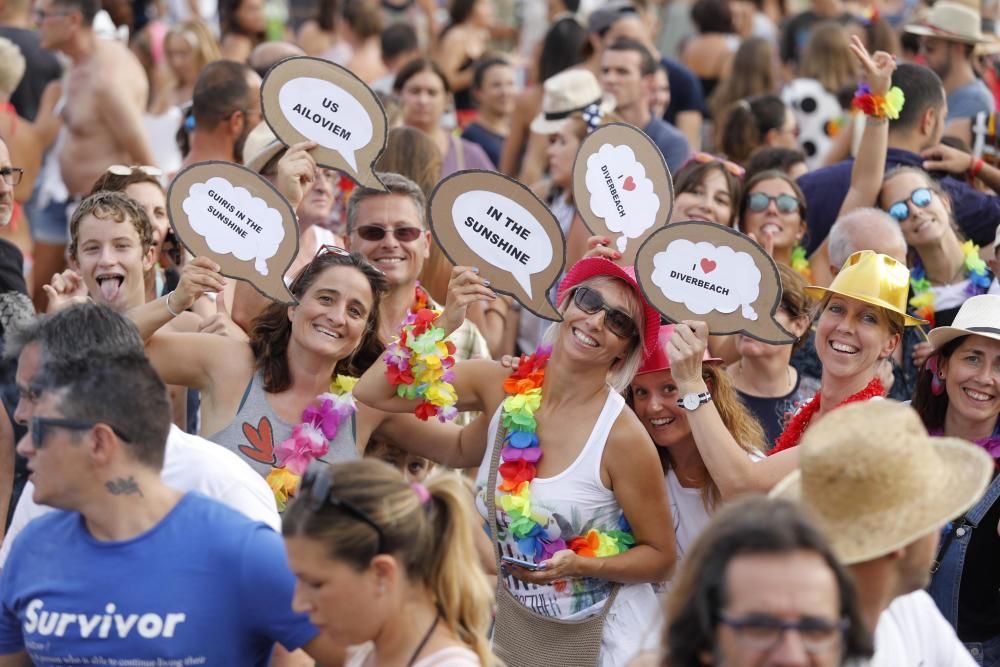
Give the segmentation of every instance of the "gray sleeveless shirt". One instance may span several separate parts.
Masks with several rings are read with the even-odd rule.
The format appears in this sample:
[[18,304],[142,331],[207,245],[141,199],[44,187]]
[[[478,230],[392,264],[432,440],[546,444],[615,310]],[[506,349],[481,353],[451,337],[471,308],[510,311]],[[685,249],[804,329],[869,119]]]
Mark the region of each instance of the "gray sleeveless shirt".
[[[243,395],[236,415],[231,423],[208,439],[231,450],[265,478],[277,464],[273,448],[291,436],[295,425],[286,423],[277,415],[268,402],[263,383],[262,372],[258,370],[254,374]],[[329,451],[321,460],[331,463],[357,459],[355,415],[351,415],[350,428],[341,428],[334,439],[329,443]]]

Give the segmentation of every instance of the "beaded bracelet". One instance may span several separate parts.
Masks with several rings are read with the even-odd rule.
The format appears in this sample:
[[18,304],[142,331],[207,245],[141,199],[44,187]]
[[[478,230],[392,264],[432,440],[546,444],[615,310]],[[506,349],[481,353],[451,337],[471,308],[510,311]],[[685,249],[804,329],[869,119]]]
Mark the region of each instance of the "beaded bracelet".
[[903,108],[905,100],[903,91],[897,86],[892,87],[885,96],[873,94],[867,84],[860,83],[852,102],[852,107],[861,111],[869,116],[881,119],[898,119],[900,112]]
[[425,421],[434,415],[443,422],[454,418],[457,414],[455,407],[457,396],[452,385],[455,347],[451,341],[446,341],[444,328],[432,326],[440,314],[432,309],[423,308],[407,314],[398,338],[387,347],[384,359],[387,367],[386,378],[396,389],[396,394],[409,400],[422,399],[415,410],[415,416]]

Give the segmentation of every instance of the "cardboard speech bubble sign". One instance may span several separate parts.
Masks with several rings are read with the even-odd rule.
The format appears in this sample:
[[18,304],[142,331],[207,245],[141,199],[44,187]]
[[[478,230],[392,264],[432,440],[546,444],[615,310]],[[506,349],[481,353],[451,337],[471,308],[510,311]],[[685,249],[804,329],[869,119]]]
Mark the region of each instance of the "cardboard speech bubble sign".
[[624,123],[612,123],[600,127],[584,139],[578,151],[573,167],[573,193],[581,218],[592,233],[610,237],[613,245],[622,254],[621,265],[632,265],[638,249],[649,236],[669,221],[674,199],[672,179],[662,154],[654,142],[638,128]]
[[361,185],[383,191],[385,187],[374,174],[372,166],[384,149],[387,139],[387,123],[384,108],[375,93],[360,79],[349,70],[324,59],[302,56],[284,59],[269,70],[261,84],[261,104],[265,120],[280,140],[287,145],[310,140],[319,144],[312,152],[318,164],[341,171]]
[[776,321],[774,316],[780,304],[782,291],[777,266],[761,246],[740,232],[717,224],[697,221],[686,221],[671,224],[657,231],[644,242],[637,254],[635,269],[640,286],[649,303],[670,321],[701,320],[707,322],[710,333],[720,335],[741,332],[760,341],[773,344],[791,344],[796,338]]
[[465,170],[451,175],[440,182],[433,191],[428,206],[430,228],[438,245],[453,264],[479,267],[481,276],[490,280],[492,289],[510,295],[531,312],[545,319],[560,321],[562,317],[547,297],[548,290],[562,272],[565,261],[565,240],[559,223],[543,202],[521,183],[495,172],[479,170]]
[[292,303],[297,301],[284,284],[283,276],[298,252],[298,227],[292,206],[270,183],[254,172],[241,166],[222,161],[208,161],[194,164],[181,171],[171,183],[168,193],[168,213],[171,226],[185,247],[196,256],[208,256],[220,265],[222,275],[247,281],[266,297],[279,302]]

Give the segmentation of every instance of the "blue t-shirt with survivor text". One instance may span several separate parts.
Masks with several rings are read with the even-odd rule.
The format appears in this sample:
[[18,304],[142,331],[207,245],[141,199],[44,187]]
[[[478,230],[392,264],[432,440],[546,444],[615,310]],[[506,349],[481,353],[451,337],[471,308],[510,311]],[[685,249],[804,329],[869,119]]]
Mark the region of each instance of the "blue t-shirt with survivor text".
[[79,513],[55,512],[33,520],[17,538],[0,579],[0,656],[25,650],[35,665],[127,665],[131,667],[179,667],[191,665],[267,666],[275,641],[292,651],[311,641],[319,632],[305,617],[290,610],[295,580],[289,569],[281,537],[262,523],[255,523],[233,510],[206,497],[190,492],[151,530],[129,541],[103,543],[90,536]]

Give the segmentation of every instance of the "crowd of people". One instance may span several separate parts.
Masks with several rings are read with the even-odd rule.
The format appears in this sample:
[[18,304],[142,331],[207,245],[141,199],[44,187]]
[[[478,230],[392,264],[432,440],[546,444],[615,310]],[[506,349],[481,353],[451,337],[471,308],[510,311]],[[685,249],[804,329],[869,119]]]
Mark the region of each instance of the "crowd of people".
[[[472,667],[702,666],[997,667],[1000,658],[1000,254],[1000,3],[995,0],[318,0],[32,0],[0,2],[0,336],[0,665],[210,665]],[[591,131],[624,122],[646,133],[671,171],[673,199],[656,224],[700,220],[744,233],[772,257],[782,292],[773,317],[795,340],[780,346],[741,333],[716,336],[704,321],[666,322],[613,242],[587,228],[574,192],[574,160]],[[468,169],[498,171],[529,187],[551,210],[566,240],[565,270],[548,293],[563,319],[552,323],[497,290],[478,266],[453,266],[430,233],[428,200],[442,178]],[[207,160],[241,164],[272,185],[296,213],[299,249],[284,277],[295,304],[274,303],[246,282],[226,277],[213,256],[192,257],[171,225],[167,192],[179,171]],[[263,117],[259,88],[272,66],[294,55],[323,58],[349,69],[379,96],[388,124],[387,144],[373,166],[385,190],[369,188],[316,161],[313,142],[284,144]]]

